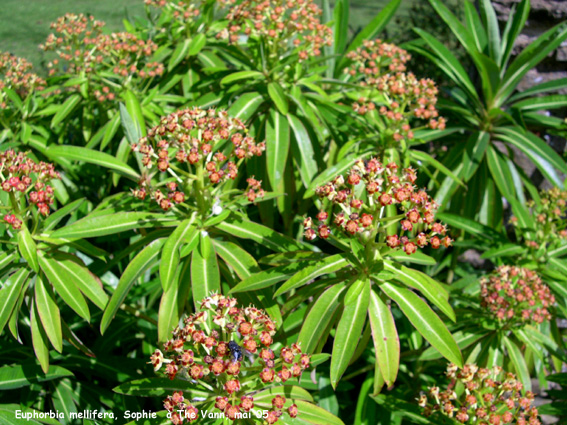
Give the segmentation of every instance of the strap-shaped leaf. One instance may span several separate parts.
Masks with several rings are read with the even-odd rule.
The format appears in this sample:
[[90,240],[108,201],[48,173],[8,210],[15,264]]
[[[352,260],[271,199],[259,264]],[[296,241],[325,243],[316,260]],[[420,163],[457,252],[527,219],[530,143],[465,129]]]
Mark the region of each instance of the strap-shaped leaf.
[[263,78],[264,74],[258,71],[248,70],[240,71],[231,73],[221,79],[220,84],[222,85],[226,85],[242,80],[249,80],[259,78]]
[[[210,245],[202,249],[195,249],[192,254],[191,267],[191,276],[193,299],[196,309],[200,309],[200,302],[205,298],[211,295],[211,293],[220,293],[220,274],[218,266],[216,253],[214,251],[209,236],[200,239],[200,245],[205,244]],[[203,251],[211,253],[205,258],[202,254]]]
[[22,365],[6,366],[0,367],[0,390],[7,390],[20,388],[29,386],[34,383],[42,382],[74,376],[72,372],[60,366],[55,365],[51,367],[49,373],[43,373],[40,367],[32,364]]
[[72,308],[76,313],[88,322],[90,322],[90,313],[86,301],[70,276],[66,273],[64,269],[60,267],[57,261],[44,254],[39,254],[39,262],[42,270],[58,294],[68,306]]
[[460,229],[465,231],[472,235],[485,239],[494,241],[499,240],[505,240],[505,237],[491,228],[475,221],[454,214],[446,213],[439,213],[438,218],[452,227]]
[[466,2],[464,5],[465,14],[465,18],[468,30],[469,30],[475,42],[476,47],[479,52],[483,52],[487,44],[488,37],[485,29],[482,23],[475,7],[472,3]]
[[19,230],[17,235],[18,247],[21,255],[27,262],[32,269],[37,273],[39,270],[39,265],[37,251],[37,247],[29,231],[25,225],[22,225],[21,229]]
[[337,55],[341,55],[344,51],[347,44],[349,27],[348,28],[350,7],[348,0],[337,0],[333,9],[335,25],[334,30],[334,53]]
[[511,244],[506,244],[489,250],[484,252],[481,256],[481,258],[487,258],[506,257],[518,255],[525,251],[525,248],[519,245],[510,243]]
[[160,397],[165,396],[173,391],[181,391],[185,394],[187,399],[190,400],[194,397],[207,397],[209,392],[201,390],[195,388],[195,384],[189,381],[179,379],[175,380],[171,380],[167,378],[144,378],[124,383],[112,389],[113,391],[119,394],[142,397]]
[[82,219],[60,229],[52,233],[51,237],[65,239],[71,239],[88,238],[100,236],[104,236],[139,228],[156,227],[174,221],[175,217],[169,217],[162,214],[155,214],[143,212],[119,212],[119,213],[100,215],[92,214]]
[[275,105],[278,111],[284,116],[288,114],[289,110],[289,102],[287,96],[285,92],[279,83],[275,82],[270,82],[267,87],[268,94]]
[[33,300],[30,307],[30,324],[32,339],[32,343],[35,355],[39,362],[44,373],[47,374],[49,370],[49,355],[48,338],[42,325],[39,316],[36,306],[36,304]]
[[317,425],[344,425],[343,421],[331,413],[316,405],[303,400],[294,400],[294,402],[297,406],[299,414],[298,415],[302,420],[310,424]]
[[256,92],[252,92],[250,93],[246,93],[240,96],[231,106],[228,110],[228,114],[233,117],[238,118],[245,121],[249,119],[264,101],[264,97],[260,93]]
[[516,197],[516,193],[514,185],[514,180],[506,161],[502,156],[502,154],[493,146],[488,146],[487,151],[487,161],[489,170],[496,185],[501,194],[508,200],[515,199]]
[[305,268],[294,275],[279,288],[274,295],[275,297],[291,290],[299,287],[320,276],[337,271],[345,267],[349,264],[342,254],[336,254],[319,261],[316,263]]
[[395,264],[387,260],[384,260],[384,269],[391,272],[395,275],[395,279],[404,284],[410,287],[418,290],[431,302],[435,305],[448,317],[455,322],[456,320],[455,314],[451,306],[448,302],[449,295],[447,291],[437,282],[425,274],[407,267]]
[[189,38],[185,38],[182,42],[178,43],[175,49],[169,59],[168,66],[168,72],[171,72],[180,62],[186,58],[190,47],[193,40]]
[[213,240],[213,245],[217,254],[232,268],[240,279],[245,279],[260,271],[259,267],[254,257],[234,243],[225,241]]
[[375,291],[370,291],[370,298],[368,310],[374,344],[376,351],[376,357],[382,376],[389,387],[395,382],[399,367],[400,348],[400,344],[393,316],[389,308]]
[[509,337],[504,336],[504,344],[508,352],[509,357],[520,380],[524,386],[525,391],[531,391],[531,380],[528,368],[525,361],[523,356],[520,350],[514,342],[508,338]]
[[275,251],[282,252],[300,250],[304,248],[303,246],[291,238],[285,236],[265,226],[246,220],[235,215],[233,215],[223,222],[218,224],[216,228],[239,238],[250,239],[267,247]]
[[21,268],[8,278],[0,292],[0,334],[1,334],[13,311],[17,304],[20,293],[29,274],[29,270],[25,268]]
[[344,309],[336,329],[331,360],[330,375],[332,385],[335,389],[341,377],[347,368],[354,353],[365,323],[369,300],[370,290],[370,283],[368,279],[358,279],[351,286],[345,296]]
[[73,94],[60,106],[57,112],[54,116],[51,122],[51,127],[55,127],[65,120],[71,113],[79,104],[81,100],[81,96],[78,94]]
[[312,142],[308,132],[303,123],[299,118],[289,113],[288,118],[289,122],[294,134],[292,146],[292,151],[294,159],[299,169],[300,175],[304,186],[308,187],[315,176],[317,175],[318,169],[317,163],[314,156],[314,151]]
[[[480,333],[475,331],[471,332],[463,332],[459,331],[452,334],[459,348],[463,350],[468,347],[485,337],[487,334],[485,331]],[[426,361],[437,360],[443,357],[435,347],[429,347],[419,356],[420,360]]]
[[500,31],[498,22],[495,11],[490,1],[491,0],[480,0],[480,8],[482,19],[488,35],[488,45],[489,55],[495,62],[500,63],[501,53],[501,43]]
[[45,281],[43,276],[41,274],[37,276],[35,284],[35,300],[40,319],[44,329],[52,345],[56,351],[61,352],[62,350],[62,334],[60,312],[55,299],[53,291],[49,283]]
[[160,302],[158,314],[158,341],[165,342],[171,335],[172,330],[176,327],[183,312],[184,306],[189,294],[191,285],[190,268],[191,261],[187,257],[182,264],[181,269],[167,289],[163,294]]
[[466,187],[459,177],[457,176],[449,169],[440,162],[427,153],[420,151],[414,150],[416,151],[410,151],[410,155],[414,161],[419,161],[431,165],[431,166],[452,179],[457,183],[463,187]]
[[469,31],[457,18],[441,0],[428,0],[441,18],[447,25],[462,45],[469,53],[478,52],[474,38]]
[[269,181],[274,190],[278,189],[282,184],[290,146],[290,127],[287,118],[276,110],[271,109],[266,124],[266,161]]
[[[541,94],[542,93],[557,91],[567,89],[567,78],[560,78],[554,80],[548,81],[531,87],[521,92],[516,93],[515,95],[510,98],[510,102],[515,102],[525,98]],[[536,101],[539,98],[535,98]]]
[[567,106],[567,95],[550,95],[547,96],[532,98],[519,101],[513,104],[512,106],[526,112],[531,111],[545,110],[561,108]]
[[390,298],[398,305],[404,314],[423,337],[443,355],[447,359],[458,366],[462,368],[463,361],[461,353],[453,337],[444,324],[425,302],[412,291],[394,283],[383,283],[380,287],[386,294]]
[[50,158],[65,158],[97,165],[101,167],[109,169],[133,180],[138,181],[140,176],[135,170],[125,163],[106,153],[77,146],[53,146],[44,151]]
[[74,201],[57,210],[57,211],[51,214],[43,221],[44,229],[49,230],[55,227],[57,223],[58,223],[66,216],[70,214],[79,208],[84,202],[87,198],[82,198]]
[[147,270],[157,258],[166,239],[162,238],[153,241],[149,244],[133,258],[129,265],[125,269],[113,294],[104,312],[101,322],[101,334],[104,334],[125,299],[135,280]]
[[180,258],[180,254],[179,249],[184,240],[191,238],[192,233],[199,231],[192,225],[195,220],[191,218],[186,220],[185,220],[172,232],[163,246],[159,270],[162,287],[166,292],[173,280]]
[[517,38],[524,27],[530,12],[530,0],[521,0],[518,6],[514,4],[504,31],[502,39],[502,52],[500,64],[503,68],[507,64]]
[[464,154],[463,161],[465,164],[463,171],[463,178],[466,182],[475,174],[484,156],[490,140],[490,135],[486,132],[483,131],[479,132],[474,132],[467,141]]
[[320,295],[316,300],[304,321],[298,339],[303,350],[308,353],[312,353],[319,344],[321,336],[323,335],[325,330],[334,316],[336,311],[340,304],[341,296],[346,287],[345,283],[342,283],[333,285]]
[[298,262],[275,267],[262,271],[258,272],[244,279],[231,289],[230,293],[253,291],[269,287],[274,285],[291,277],[296,274],[298,270],[300,270],[306,266],[306,263]]
[[298,386],[292,385],[281,385],[279,386],[273,387],[262,390],[258,392],[254,393],[254,403],[266,404],[267,403],[272,407],[272,399],[277,395],[283,395],[286,399],[301,400],[312,402],[313,398],[310,393],[306,390]]

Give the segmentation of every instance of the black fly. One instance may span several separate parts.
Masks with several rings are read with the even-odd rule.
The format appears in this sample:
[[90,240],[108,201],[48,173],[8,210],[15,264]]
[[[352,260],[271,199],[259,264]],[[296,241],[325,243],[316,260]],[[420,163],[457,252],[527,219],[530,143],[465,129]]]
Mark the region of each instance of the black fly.
[[233,362],[241,361],[243,357],[242,350],[240,346],[235,342],[231,340],[228,344],[228,347],[231,353]]

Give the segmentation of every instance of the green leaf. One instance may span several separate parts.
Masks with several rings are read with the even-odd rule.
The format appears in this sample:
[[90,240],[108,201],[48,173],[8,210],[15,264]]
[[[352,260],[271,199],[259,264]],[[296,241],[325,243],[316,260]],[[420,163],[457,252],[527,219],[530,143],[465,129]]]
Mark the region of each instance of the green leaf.
[[30,308],[30,327],[34,352],[41,366],[43,373],[47,374],[49,370],[49,355],[48,338],[41,323],[35,302],[32,300]]
[[397,303],[404,314],[423,337],[443,355],[447,359],[458,366],[462,368],[463,361],[461,353],[454,339],[444,324],[425,302],[412,291],[394,283],[383,283],[380,287],[386,294],[390,298]]
[[395,382],[399,367],[400,349],[400,343],[393,316],[389,308],[375,291],[370,291],[370,299],[368,309],[368,313],[372,330],[372,335],[376,352],[376,358],[382,375],[389,388]]
[[190,271],[190,259],[186,258],[182,264],[180,272],[176,275],[178,279],[174,279],[162,296],[159,307],[158,316],[158,342],[164,342],[171,337],[172,330],[179,324],[179,320],[183,312],[186,301],[188,298],[191,284]]
[[[121,119],[123,105],[120,103],[120,113],[116,113],[108,123],[105,126],[104,134],[100,146],[100,150],[103,151],[113,139],[117,132],[122,120]],[[128,140],[132,143],[129,137]]]
[[123,128],[124,133],[129,143],[132,144],[138,143],[142,136],[141,132],[140,127],[137,123],[132,117],[124,104],[120,103],[119,107],[120,113],[120,122]]
[[547,96],[532,98],[519,101],[513,104],[512,107],[519,109],[523,111],[533,111],[554,109],[561,108],[567,106],[567,95],[551,95]]
[[294,143],[292,145],[293,155],[301,176],[301,179],[305,187],[308,187],[318,171],[317,163],[314,157],[314,152],[311,140],[307,131],[302,121],[295,116],[291,114],[287,116],[295,137],[293,139]]
[[508,21],[503,36],[502,45],[501,66],[505,66],[509,59],[518,36],[519,36],[526,22],[530,12],[530,0],[521,0],[521,1],[517,9],[515,4],[509,16]]
[[302,400],[297,399],[293,401],[297,406],[299,414],[298,417],[303,421],[309,424],[318,425],[344,425],[343,421],[322,408],[315,405]]
[[464,26],[441,0],[428,0],[441,18],[447,25],[462,45],[469,53],[478,52],[474,38],[465,26]]
[[454,214],[444,213],[436,214],[438,219],[452,227],[460,229],[472,235],[485,239],[493,241],[506,239],[504,236],[495,231],[491,228],[475,221]]
[[81,100],[81,96],[78,94],[74,94],[67,98],[67,100],[60,107],[58,111],[52,119],[51,123],[51,127],[55,127],[65,120],[78,105]]
[[484,259],[499,257],[506,257],[518,255],[525,251],[525,248],[519,245],[514,244],[510,243],[511,244],[505,244],[496,248],[493,248],[485,252],[480,257]]
[[277,395],[282,395],[287,399],[298,400],[302,400],[312,402],[313,398],[310,393],[306,390],[298,386],[292,385],[282,385],[273,387],[262,390],[254,394],[254,403],[268,403],[271,407],[272,403],[272,399]]
[[331,286],[316,299],[303,324],[297,340],[301,345],[303,351],[310,353],[314,352],[319,343],[321,338],[334,316],[336,311],[340,304],[341,296],[346,287],[345,282]]
[[416,161],[420,161],[430,165],[455,181],[455,182],[463,187],[466,187],[459,177],[454,174],[451,170],[446,167],[440,162],[434,158],[430,155],[422,151],[412,150],[409,155]]
[[[212,253],[206,258],[202,256],[201,249],[195,249],[192,254],[191,269],[191,276],[193,299],[196,309],[200,311],[200,302],[205,298],[211,295],[211,293],[220,293],[220,274],[218,266],[216,253]],[[200,243],[209,244],[208,252],[212,251],[210,236],[202,239]]]
[[46,155],[52,158],[65,158],[85,162],[107,168],[117,173],[134,180],[138,181],[140,176],[135,170],[125,163],[106,153],[77,146],[52,146],[45,151]]
[[337,0],[333,9],[335,26],[334,31],[334,54],[342,54],[344,51],[347,43],[348,37],[349,11],[350,7],[349,4],[349,0]]
[[38,274],[35,284],[35,300],[40,319],[44,329],[51,343],[57,352],[62,352],[62,334],[60,314],[51,286],[45,282],[42,276]]
[[234,118],[238,118],[245,121],[252,117],[252,116],[264,101],[263,97],[260,93],[256,92],[251,92],[243,94],[232,104],[228,110],[228,114]]
[[52,233],[52,237],[66,239],[90,238],[93,237],[110,235],[134,229],[160,226],[176,219],[173,217],[168,217],[162,214],[155,214],[143,212],[120,212],[111,214],[90,216],[86,217]]
[[205,34],[201,33],[199,33],[195,35],[196,36],[192,39],[191,43],[187,56],[189,57],[197,55],[201,52],[205,45],[207,40]]
[[487,31],[488,39],[489,56],[494,59],[495,62],[500,63],[501,55],[501,44],[500,31],[498,22],[495,11],[490,1],[491,0],[480,0],[480,7],[481,15],[483,19],[483,23]]
[[467,141],[466,144],[463,160],[464,166],[463,172],[464,180],[467,181],[475,174],[484,156],[490,141],[490,135],[486,132],[483,131],[479,132],[474,132]]
[[473,3],[469,2],[464,3],[465,12],[465,16],[467,27],[470,31],[471,35],[475,41],[476,49],[480,52],[484,51],[487,44],[487,39],[488,37],[475,7]]
[[75,285],[72,278],[60,267],[57,261],[43,254],[39,254],[39,262],[42,270],[58,294],[68,306],[72,308],[76,313],[88,322],[90,322],[90,314],[87,303],[79,290]]
[[267,247],[275,251],[280,252],[294,251],[303,249],[304,247],[294,240],[279,233],[267,227],[250,221],[246,221],[236,216],[232,216],[223,222],[218,224],[216,228],[239,238],[250,239]]
[[367,26],[360,31],[348,47],[347,51],[351,51],[361,46],[365,40],[373,40],[378,34],[382,32],[391,20],[401,3],[401,0],[390,0],[372,20]]
[[489,169],[493,179],[501,194],[508,200],[515,199],[516,195],[513,178],[504,158],[502,158],[502,154],[493,146],[488,146],[487,153],[487,161]]
[[225,85],[232,83],[236,81],[254,79],[259,78],[263,78],[264,74],[258,71],[245,70],[247,71],[234,72],[221,79],[220,84]]
[[523,130],[519,127],[498,127],[496,130],[496,137],[502,141],[507,142],[516,147],[526,154],[530,159],[540,170],[549,181],[561,188],[563,184],[562,180],[553,169],[557,169],[563,173],[567,173],[567,165],[563,159],[546,143],[538,137],[531,133]]
[[192,225],[195,219],[191,218],[186,220],[185,220],[174,230],[168,238],[163,247],[159,269],[161,282],[163,290],[167,291],[173,280],[180,258],[180,254],[179,249],[184,240],[189,239],[193,233],[199,231]]
[[386,411],[391,412],[396,412],[397,416],[404,418],[408,418],[409,422],[426,425],[440,425],[440,423],[435,417],[435,420],[430,420],[424,416],[423,411],[415,402],[409,403],[408,402],[389,395],[380,394],[370,396],[378,405],[383,406]]
[[513,341],[511,341],[508,337],[504,336],[504,345],[506,346],[510,360],[511,360],[517,375],[524,386],[524,390],[531,391],[531,380],[528,368],[525,361],[523,356],[520,350]]
[[[517,93],[509,99],[511,102],[515,102],[525,98],[547,92],[563,90],[567,88],[567,78],[560,78],[553,80],[549,81],[536,85],[525,90]],[[533,99],[534,100],[539,100],[537,98]]]
[[234,271],[239,278],[244,280],[260,270],[254,257],[234,243],[225,241],[212,240],[216,252]]
[[309,185],[304,195],[304,199],[307,199],[313,196],[317,187],[329,181],[335,177],[342,174],[346,171],[352,167],[355,161],[353,158],[348,157],[342,160],[338,163],[327,169],[318,175]]
[[82,198],[74,201],[64,206],[48,216],[43,222],[44,227],[45,231],[53,229],[56,225],[58,223],[66,216],[70,214],[82,206],[86,198]]
[[293,289],[297,288],[318,277],[327,274],[337,271],[345,267],[349,264],[342,254],[336,254],[319,261],[316,263],[305,268],[294,275],[288,280],[275,292],[274,297],[276,297]]
[[448,317],[454,322],[456,321],[455,313],[448,302],[448,292],[437,282],[425,274],[415,270],[399,265],[397,265],[387,260],[384,260],[384,269],[393,273],[398,281],[410,287],[418,290],[431,302],[435,305]]
[[287,279],[294,275],[298,270],[305,266],[305,263],[294,263],[286,265],[271,268],[267,270],[261,271],[245,278],[230,290],[230,293],[236,293],[241,292],[254,291],[272,286],[279,282]]
[[173,52],[169,59],[168,66],[168,72],[170,72],[183,60],[187,57],[192,41],[192,39],[187,38],[177,44],[177,46]]
[[187,399],[190,400],[194,397],[208,397],[208,392],[197,389],[195,389],[195,385],[189,381],[181,380],[180,379],[172,380],[165,378],[144,378],[120,384],[112,390],[119,394],[141,397],[164,397],[176,391],[181,391],[185,394]]
[[347,368],[354,353],[365,323],[370,293],[370,283],[368,279],[360,279],[354,282],[346,294],[344,304],[344,309],[336,330],[331,360],[330,375],[333,388],[336,388],[341,377]]
[[162,238],[153,241],[135,256],[124,271],[112,296],[104,312],[101,322],[101,334],[104,334],[126,297],[129,291],[137,278],[143,274],[157,258],[166,239]]
[[271,108],[266,125],[266,160],[268,176],[271,185],[274,190],[280,187],[283,183],[284,174],[287,161],[290,144],[290,128],[289,123],[285,116]]
[[54,365],[50,367],[49,373],[43,373],[40,367],[32,364],[26,364],[24,365],[4,366],[0,368],[0,390],[7,390],[21,388],[29,386],[35,383],[44,382],[61,378],[74,376],[72,372],[60,366]]
[[37,273],[39,270],[39,266],[37,254],[37,247],[29,231],[25,225],[22,225],[21,229],[19,230],[17,235],[18,245],[19,250],[21,255],[26,261],[33,270]]
[[270,82],[267,87],[268,94],[276,106],[279,112],[283,115],[287,115],[289,111],[289,102],[287,98],[286,94],[280,84],[276,82]]
[[30,272],[25,268],[21,268],[8,278],[0,291],[0,334],[1,334],[13,311],[17,304],[20,293]]

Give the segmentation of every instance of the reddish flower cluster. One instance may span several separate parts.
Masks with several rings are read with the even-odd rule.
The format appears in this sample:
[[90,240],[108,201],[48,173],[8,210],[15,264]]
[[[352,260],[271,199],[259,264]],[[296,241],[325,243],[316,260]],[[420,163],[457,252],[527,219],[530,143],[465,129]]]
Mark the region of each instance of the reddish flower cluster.
[[43,90],[46,84],[44,80],[30,71],[33,65],[27,60],[5,52],[0,52],[0,109],[7,109],[7,99],[5,94],[1,92],[5,89],[13,89],[20,97],[24,98],[35,89],[39,90]]
[[[267,384],[282,384],[293,378],[298,378],[310,364],[310,357],[302,352],[297,344],[282,348],[278,357],[271,348],[276,330],[275,324],[265,312],[254,307],[238,308],[236,299],[228,298],[215,293],[201,302],[201,311],[185,319],[183,327],[174,330],[172,339],[163,344],[165,355],[158,349],[150,358],[156,372],[165,364],[164,374],[171,379],[180,376],[211,392],[211,397],[203,402],[186,400],[181,392],[176,392],[164,401],[164,407],[172,413],[172,424],[182,424],[185,418],[190,422],[199,418],[198,404],[204,404],[203,409],[217,409],[230,419],[235,420],[244,412],[248,412],[255,407],[270,407],[266,422],[273,425],[285,411],[292,417],[297,417],[297,405],[292,404],[281,395],[275,395],[268,406],[264,400],[256,403],[253,394],[257,394]],[[177,412],[184,411],[184,415]]]
[[[427,394],[422,394],[418,401],[426,416],[441,415],[451,418],[462,424],[489,425],[501,425],[514,423],[518,425],[540,425],[537,407],[531,407],[535,395],[529,391],[522,395],[523,384],[516,379],[515,374],[503,372],[502,367],[496,366],[491,369],[480,368],[473,364],[467,364],[460,370],[454,364],[449,364],[446,375],[452,380],[447,390],[442,391],[437,387],[431,387]],[[459,397],[453,389],[458,384],[464,385],[465,390]]]
[[[97,74],[101,72],[110,73],[123,84],[135,76],[142,78],[155,77],[163,74],[164,70],[163,64],[147,60],[157,49],[157,45],[151,41],[146,41],[126,32],[113,33],[109,35],[102,34],[102,28],[105,24],[85,15],[66,14],[50,26],[54,31],[40,47],[46,51],[54,51],[59,57],[48,63],[49,74],[52,75],[59,71],[59,66],[64,66],[66,73],[77,74],[84,72],[88,74]],[[99,82],[93,92],[99,102],[115,100],[115,95],[107,83]]]
[[1,187],[3,191],[13,194],[16,205],[9,205],[14,209],[13,213],[5,214],[4,221],[9,224],[15,229],[19,229],[22,224],[22,218],[25,212],[20,210],[20,197],[27,197],[27,204],[36,206],[41,215],[46,216],[50,214],[50,206],[54,200],[53,188],[45,183],[49,181],[60,177],[58,172],[55,171],[53,164],[42,162],[36,163],[32,159],[28,158],[26,153],[18,152],[11,149],[4,152],[0,152],[0,171]]
[[546,250],[558,247],[567,237],[567,224],[565,220],[567,213],[567,191],[563,191],[558,188],[554,188],[549,190],[545,190],[539,193],[540,201],[536,204],[533,200],[527,201],[527,206],[530,210],[532,216],[535,217],[535,231],[526,231],[519,226],[517,217],[512,217],[510,221],[515,227],[521,238],[524,239],[527,246],[534,249],[539,249],[544,246]]
[[399,141],[404,139],[411,140],[414,136],[410,123],[411,119],[427,120],[429,128],[436,129],[445,129],[445,119],[440,117],[436,108],[438,90],[434,82],[429,79],[417,79],[414,74],[405,72],[406,68],[405,64],[411,57],[406,51],[394,45],[375,40],[365,42],[363,47],[351,52],[346,56],[354,63],[344,71],[358,82],[368,93],[353,104],[354,111],[362,115],[377,108],[382,117],[387,120],[394,140]]
[[179,23],[184,26],[193,23],[191,22],[200,16],[200,9],[204,1],[200,0],[182,0],[178,1],[158,0],[145,0],[145,4],[168,12]]
[[307,240],[313,240],[317,235],[325,239],[329,237],[333,225],[349,235],[355,235],[369,231],[375,235],[384,227],[380,225],[385,218],[391,223],[393,218],[383,217],[385,206],[396,205],[400,211],[399,217],[402,234],[384,236],[386,245],[393,249],[402,248],[406,254],[410,255],[429,244],[436,250],[442,245],[446,247],[450,246],[452,241],[449,236],[445,236],[447,226],[435,221],[435,213],[438,206],[427,194],[424,190],[416,190],[414,183],[417,178],[416,171],[410,168],[401,170],[394,162],[384,165],[376,159],[366,161],[358,160],[346,177],[338,176],[332,181],[316,189],[316,193],[322,198],[326,198],[339,207],[341,211],[335,214],[330,223],[328,223],[329,213],[322,211],[316,216],[319,223],[317,230],[314,229],[313,220],[309,217],[304,220],[304,234]]
[[[133,150],[144,155],[142,161],[148,170],[155,166],[162,173],[179,171],[184,165],[204,169],[211,184],[217,184],[236,178],[241,161],[254,156],[260,156],[265,149],[265,143],[256,144],[253,138],[246,135],[247,129],[241,120],[229,117],[227,112],[213,109],[205,110],[195,108],[178,111],[162,118],[160,124],[148,131],[148,135],[132,146]],[[165,211],[175,203],[183,203],[187,195],[175,182],[168,183],[169,194],[165,195],[158,189],[151,188],[148,177],[143,177],[140,183],[140,188],[134,191],[134,195],[143,200],[149,192]],[[248,181],[247,197],[251,202],[264,195],[260,182],[250,177]],[[223,147],[228,141],[233,147],[229,152]]]
[[332,45],[333,35],[331,28],[320,22],[321,9],[317,6],[313,0],[245,0],[238,3],[234,0],[225,0],[221,3],[231,6],[227,16],[229,21],[228,28],[219,34],[217,38],[228,38],[231,43],[237,43],[240,35],[251,37],[260,37],[267,40],[269,50],[275,57],[280,58],[283,53],[288,51],[290,46],[294,46],[297,50],[300,62],[312,56],[320,56],[322,47]]
[[499,321],[523,323],[530,322],[540,323],[551,320],[551,315],[548,309],[555,303],[555,299],[548,286],[544,284],[538,275],[533,270],[511,266],[500,266],[490,275],[481,279],[481,289],[482,307],[488,307]]

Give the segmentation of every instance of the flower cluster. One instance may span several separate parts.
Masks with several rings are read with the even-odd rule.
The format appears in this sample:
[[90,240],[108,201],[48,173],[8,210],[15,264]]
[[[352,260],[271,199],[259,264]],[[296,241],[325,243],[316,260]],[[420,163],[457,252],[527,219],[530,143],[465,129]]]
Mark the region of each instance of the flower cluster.
[[43,90],[46,84],[44,80],[35,74],[31,72],[32,64],[27,60],[5,52],[0,52],[0,110],[7,108],[7,99],[3,91],[5,89],[13,89],[20,97],[25,98],[28,94],[36,89]]
[[186,27],[192,25],[197,19],[201,15],[200,10],[203,5],[203,0],[181,0],[177,1],[159,0],[145,0],[145,5],[160,9],[162,13],[168,13],[175,21],[179,26]]
[[445,119],[440,117],[436,108],[438,89],[435,83],[430,79],[418,79],[414,74],[406,72],[406,63],[411,57],[406,51],[394,45],[385,43],[378,39],[373,41],[365,41],[363,46],[351,52],[347,56],[352,62],[351,66],[344,70],[359,84],[363,90],[364,97],[359,98],[353,105],[353,109],[359,114],[363,115],[370,111],[377,110],[387,123],[394,141],[409,140],[414,138],[413,130],[410,124],[410,120],[418,119],[427,121],[427,126],[432,129],[445,129]]
[[[179,378],[189,380],[201,389],[211,391],[211,397],[204,400],[186,400],[181,392],[176,392],[164,401],[164,407],[172,413],[171,421],[175,424],[182,424],[185,418],[190,422],[199,418],[199,405],[205,410],[216,409],[233,421],[241,417],[242,413],[251,411],[254,407],[271,409],[265,419],[268,424],[276,423],[279,417],[286,412],[293,418],[298,414],[297,406],[274,390],[274,384],[282,384],[291,379],[298,379],[310,364],[310,356],[303,353],[297,344],[281,348],[278,355],[272,348],[277,326],[265,312],[254,307],[238,308],[236,299],[215,294],[202,300],[200,312],[186,318],[183,327],[178,327],[174,330],[172,339],[164,344],[164,353],[157,349],[150,358],[156,372],[164,366],[163,373],[171,379]],[[269,405],[264,397],[256,401],[254,397],[267,383],[275,394]]]
[[[40,47],[43,51],[55,51],[57,58],[48,63],[49,75],[57,73],[62,66],[68,74],[79,74],[83,72],[90,75],[103,73],[109,73],[123,85],[136,76],[143,79],[163,75],[164,68],[161,63],[148,60],[158,48],[154,42],[140,39],[135,35],[125,32],[106,34],[101,33],[104,22],[94,20],[93,16],[88,17],[82,14],[66,14],[50,26],[54,31]],[[115,94],[112,89],[120,86],[101,81],[95,83],[93,93],[97,100],[101,102],[115,100]]]
[[283,54],[293,48],[297,49],[300,61],[306,60],[311,56],[320,56],[322,47],[332,45],[333,35],[331,28],[320,22],[321,9],[317,6],[313,0],[245,0],[238,3],[234,0],[224,0],[223,3],[230,7],[227,17],[229,21],[227,29],[218,34],[218,38],[228,38],[231,43],[237,43],[240,36],[253,37],[261,37],[267,41],[269,50],[273,57],[280,59]]
[[[237,178],[239,166],[245,159],[261,155],[265,148],[265,143],[255,143],[254,139],[247,135],[247,129],[241,120],[229,117],[226,111],[194,108],[175,112],[161,119],[160,124],[148,130],[148,135],[132,146],[133,150],[143,154],[142,162],[148,171],[155,167],[161,173],[168,172],[173,175],[185,174],[192,178],[200,179],[199,174],[206,173],[210,184],[214,185]],[[141,178],[139,189],[134,191],[134,195],[142,200],[149,194],[165,210],[169,209],[173,203],[183,203],[188,194],[175,181],[167,183],[168,194],[164,194],[161,190],[151,186],[150,180],[147,175]],[[264,194],[259,181],[249,177],[246,195],[251,202]],[[197,175],[188,173],[194,170]]]
[[481,289],[482,307],[488,307],[499,321],[518,323],[532,322],[539,323],[551,320],[551,315],[548,309],[554,304],[555,299],[548,286],[544,284],[538,275],[533,270],[511,266],[500,266],[490,275],[481,279]]
[[[450,246],[452,241],[450,237],[445,235],[447,226],[435,221],[435,213],[438,206],[427,194],[424,190],[417,190],[414,183],[417,178],[416,171],[410,168],[401,169],[394,162],[384,165],[375,158],[366,161],[358,160],[346,177],[340,175],[330,182],[317,188],[316,192],[320,198],[326,198],[340,209],[332,218],[327,211],[322,211],[316,216],[319,223],[315,230],[313,220],[309,217],[304,220],[304,234],[307,240],[313,240],[317,235],[325,239],[329,237],[333,226],[339,229],[348,235],[357,235],[369,232],[373,239],[384,227],[383,223],[391,223],[396,219],[400,221],[401,234],[382,235],[387,246],[393,249],[401,249],[409,256],[429,244],[435,250],[442,245],[446,247]],[[396,205],[400,214],[396,217],[384,217],[385,206]]]
[[[451,418],[462,424],[489,425],[497,425],[514,423],[518,425],[540,425],[537,408],[531,406],[535,395],[529,391],[522,395],[523,384],[519,382],[514,374],[505,372],[498,366],[488,369],[480,368],[473,364],[467,364],[460,371],[456,365],[448,364],[447,375],[451,382],[447,390],[441,391],[439,387],[431,387],[427,394],[422,394],[418,401],[426,416],[441,415]],[[466,390],[458,396],[454,389],[457,383],[462,384]]]
[[567,192],[558,188],[554,188],[540,192],[540,201],[536,204],[533,200],[527,201],[527,206],[530,210],[532,216],[535,217],[535,232],[526,232],[519,225],[517,217],[512,217],[510,221],[525,242],[528,247],[538,250],[542,247],[549,249],[554,248],[567,238],[567,226],[565,220],[567,213]]
[[[4,152],[0,152],[0,168],[1,190],[10,194],[12,212],[5,215],[2,219],[15,229],[21,228],[22,223],[22,219],[25,215],[28,207],[35,206],[41,215],[46,216],[50,214],[50,206],[54,200],[54,195],[53,188],[47,184],[50,180],[60,178],[59,173],[55,171],[53,164],[42,162],[36,163],[32,159],[28,158],[26,153],[18,152],[11,149]],[[21,198],[26,198],[28,205],[22,210],[22,205]]]

